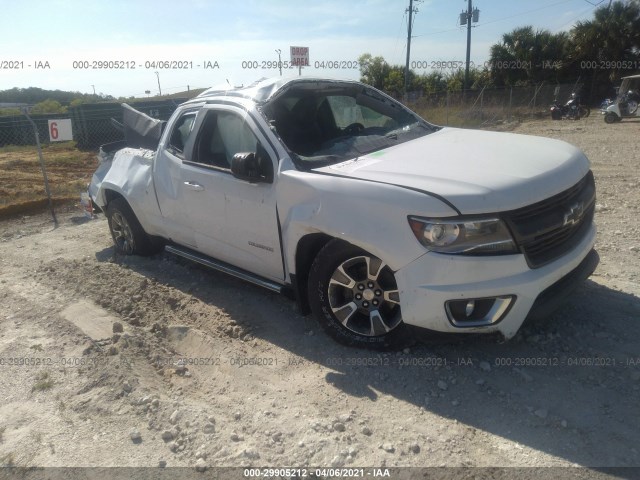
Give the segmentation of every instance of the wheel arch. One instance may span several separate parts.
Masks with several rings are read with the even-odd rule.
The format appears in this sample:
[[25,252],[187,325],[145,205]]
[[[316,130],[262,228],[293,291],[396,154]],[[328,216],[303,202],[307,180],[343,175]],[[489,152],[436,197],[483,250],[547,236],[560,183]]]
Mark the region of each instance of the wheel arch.
[[131,201],[124,192],[120,191],[117,187],[107,186],[100,191],[102,201],[104,205],[103,210],[106,213],[109,204],[121,197],[131,210],[145,232],[145,233],[158,239],[162,238],[155,233],[148,233],[152,230],[147,228],[150,225],[148,216],[145,213],[143,206]]
[[112,189],[105,189],[103,192],[104,204],[104,208],[105,212],[110,202],[111,202],[117,198],[123,198],[126,203],[131,207],[131,205],[121,193],[116,191]]
[[314,260],[322,248],[328,243],[335,238],[327,234],[318,232],[308,234],[302,237],[297,243],[295,257],[295,274],[291,274],[295,297],[302,313],[306,315],[311,313],[307,291],[309,273]]

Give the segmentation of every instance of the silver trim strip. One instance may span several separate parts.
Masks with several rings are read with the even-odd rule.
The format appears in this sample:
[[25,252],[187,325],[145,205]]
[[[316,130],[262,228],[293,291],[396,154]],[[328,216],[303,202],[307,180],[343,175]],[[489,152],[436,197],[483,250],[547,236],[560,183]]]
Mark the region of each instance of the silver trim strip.
[[194,252],[183,250],[174,246],[168,245],[164,247],[166,251],[203,265],[210,268],[232,276],[277,293],[282,293],[283,286],[274,282],[267,280],[231,266]]

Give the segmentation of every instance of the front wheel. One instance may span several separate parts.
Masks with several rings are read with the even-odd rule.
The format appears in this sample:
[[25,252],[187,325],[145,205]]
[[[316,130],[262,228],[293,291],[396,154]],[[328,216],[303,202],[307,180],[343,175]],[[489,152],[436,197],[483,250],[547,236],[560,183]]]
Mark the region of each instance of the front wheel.
[[308,291],[310,306],[320,324],[335,340],[346,345],[377,349],[400,348],[407,344],[407,329],[401,318],[399,293],[393,272],[382,260],[348,243],[338,240],[332,240],[321,250],[313,263],[309,276]]
[[580,106],[580,116],[581,118],[585,118],[589,117],[591,111],[589,107],[585,106]]

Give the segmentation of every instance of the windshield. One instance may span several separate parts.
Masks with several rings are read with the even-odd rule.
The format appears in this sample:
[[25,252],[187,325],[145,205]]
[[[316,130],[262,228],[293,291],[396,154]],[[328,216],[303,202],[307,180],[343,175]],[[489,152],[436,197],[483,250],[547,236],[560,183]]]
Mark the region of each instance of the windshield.
[[389,97],[363,85],[325,84],[295,86],[264,105],[263,112],[290,151],[294,152],[296,163],[303,168],[313,168],[338,163],[423,136],[438,129],[420,118]]

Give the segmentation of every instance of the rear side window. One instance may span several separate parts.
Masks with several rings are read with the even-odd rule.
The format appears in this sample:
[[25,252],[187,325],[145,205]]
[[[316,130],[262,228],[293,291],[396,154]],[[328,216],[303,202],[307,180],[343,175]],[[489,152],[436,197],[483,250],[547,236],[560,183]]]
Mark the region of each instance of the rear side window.
[[169,149],[172,149],[174,154],[182,158],[184,157],[184,148],[192,132],[196,117],[196,112],[186,112],[177,120],[170,137]]

